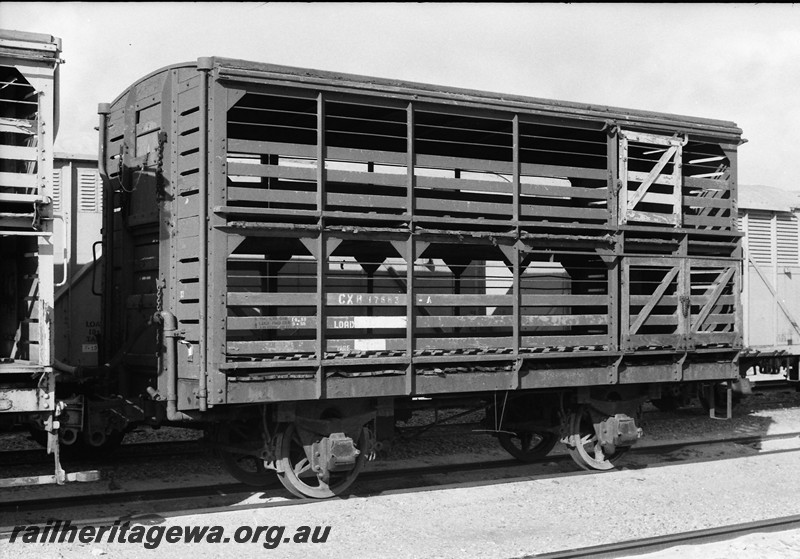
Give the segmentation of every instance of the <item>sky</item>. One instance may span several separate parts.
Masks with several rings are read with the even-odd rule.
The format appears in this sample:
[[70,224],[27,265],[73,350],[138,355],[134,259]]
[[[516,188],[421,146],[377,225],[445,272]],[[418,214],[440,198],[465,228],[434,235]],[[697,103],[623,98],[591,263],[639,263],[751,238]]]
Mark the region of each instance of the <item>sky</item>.
[[292,3],[4,2],[0,2],[0,28],[54,35],[62,39],[64,64],[61,69],[61,121],[55,151],[92,154],[97,152],[97,104],[112,101],[136,80],[161,67],[209,55],[456,87],[732,121],[742,128],[748,142],[739,148],[739,183],[764,185],[800,192],[800,178],[793,167],[800,159],[800,5],[785,4],[577,3]]

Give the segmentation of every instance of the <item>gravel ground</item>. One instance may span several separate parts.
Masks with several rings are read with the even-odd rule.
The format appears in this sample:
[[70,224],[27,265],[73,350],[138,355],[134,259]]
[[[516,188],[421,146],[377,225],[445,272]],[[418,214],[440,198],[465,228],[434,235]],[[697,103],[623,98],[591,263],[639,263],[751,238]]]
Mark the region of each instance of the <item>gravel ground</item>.
[[[800,476],[796,476],[800,440],[788,439],[753,446],[721,445],[680,451],[672,462],[646,467],[647,453],[631,453],[620,470],[604,474],[584,475],[567,466],[564,470],[545,463],[541,467],[550,474],[469,487],[448,487],[425,491],[375,491],[369,499],[359,497],[204,516],[153,517],[160,527],[220,525],[229,537],[249,526],[286,526],[285,535],[293,535],[298,526],[331,526],[326,543],[283,543],[273,550],[263,548],[264,533],[256,544],[160,544],[159,552],[176,557],[221,556],[260,557],[267,553],[280,557],[307,557],[311,552],[336,559],[391,555],[398,558],[441,557],[464,559],[483,557],[519,557],[578,546],[585,546],[800,513]],[[737,408],[734,421],[712,421],[694,407],[668,415],[651,409],[645,414],[643,447],[678,439],[687,440],[716,436],[777,434],[800,430],[798,396],[791,392],[758,394]],[[800,531],[748,536],[725,543],[672,549],[643,557],[696,559],[703,557],[800,557]],[[377,468],[396,464],[434,463],[450,455],[506,458],[492,437],[425,438],[394,447],[386,454],[392,461],[374,463]],[[0,557],[31,558],[109,556],[142,559],[154,552],[134,543],[13,544],[0,540]],[[174,465],[158,472],[114,465],[112,481],[122,486],[145,484],[178,486],[206,479],[221,480],[218,466],[196,462],[194,470],[182,471]],[[132,503],[114,517],[151,513],[146,503]],[[63,488],[36,488],[40,491],[86,491],[99,484],[73,485]],[[0,493],[0,502],[11,492]],[[449,481],[462,481],[456,474]]]

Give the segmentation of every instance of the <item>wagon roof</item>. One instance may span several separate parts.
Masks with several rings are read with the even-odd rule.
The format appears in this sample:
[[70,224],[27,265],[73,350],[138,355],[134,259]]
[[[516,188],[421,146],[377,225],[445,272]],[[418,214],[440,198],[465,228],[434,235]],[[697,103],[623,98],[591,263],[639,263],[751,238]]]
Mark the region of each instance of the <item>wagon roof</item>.
[[58,60],[60,53],[62,44],[61,39],[50,35],[5,29],[0,29],[0,55],[18,58],[37,59],[47,59]]
[[800,207],[800,192],[794,191],[789,191],[773,187],[762,185],[739,185],[739,209],[791,212],[796,208]]
[[[506,111],[511,110],[554,117],[566,117],[597,121],[614,121],[623,126],[639,126],[658,127],[681,133],[710,135],[724,138],[734,143],[741,143],[741,130],[734,122],[721,120],[566,101],[553,100],[517,95],[490,92],[350,74],[217,57],[207,58],[218,71],[220,79],[234,79],[273,80],[304,87],[323,86],[353,93],[360,93],[454,105],[471,106]],[[167,66],[141,79],[138,83],[155,74],[177,67],[197,66],[197,61]]]
[[570,116],[595,120],[616,120],[620,123],[668,126],[673,129],[685,127],[687,132],[694,130],[735,137],[738,142],[742,131],[734,122],[712,119],[573,102],[553,100],[525,96],[482,91],[350,74],[215,57],[213,61],[220,70],[220,76],[260,76],[302,83],[321,84],[372,93],[382,93],[415,99],[456,104],[477,104],[492,108],[506,110],[510,108],[556,116]]

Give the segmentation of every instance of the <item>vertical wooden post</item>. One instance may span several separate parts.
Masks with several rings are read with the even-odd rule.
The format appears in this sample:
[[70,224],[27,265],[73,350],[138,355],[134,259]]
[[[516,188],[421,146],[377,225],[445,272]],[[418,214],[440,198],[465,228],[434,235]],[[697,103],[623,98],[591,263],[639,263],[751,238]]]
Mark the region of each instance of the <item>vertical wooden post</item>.
[[328,255],[327,242],[327,236],[325,232],[325,221],[323,216],[325,207],[325,182],[326,178],[325,163],[325,102],[322,91],[317,97],[317,166],[316,203],[319,216],[319,234],[317,248],[317,287],[316,291],[317,305],[316,345],[317,367],[315,382],[315,397],[320,400],[326,396],[325,375],[323,363],[326,349],[325,331],[326,327],[326,283]]
[[[680,238],[677,253],[679,269],[677,283],[678,287],[677,294],[678,298],[677,319],[678,334],[684,338],[682,349],[693,347],[691,304],[691,263],[688,257],[688,234],[683,234]],[[684,316],[683,309],[684,304],[688,305],[688,313]]]
[[415,338],[415,331],[416,327],[415,312],[414,267],[417,255],[415,235],[414,236],[415,181],[414,108],[413,103],[409,103],[406,110],[407,116],[407,154],[406,158],[407,174],[407,212],[409,216],[408,229],[408,235],[406,243],[405,254],[407,268],[406,287],[406,348],[407,364],[405,384],[405,393],[410,395],[416,393],[416,378],[414,362]]
[[[513,354],[515,359],[519,359],[521,343],[521,304],[522,296],[521,292],[522,282],[521,276],[524,271],[521,262],[519,246],[515,246],[512,252],[511,262],[512,266],[512,284],[513,294],[512,321]],[[521,232],[520,224],[521,214],[521,176],[519,115],[515,113],[512,123],[512,159],[513,219],[515,230],[515,237],[518,243],[522,240],[520,238]],[[518,387],[519,377],[517,376],[514,380]]]
[[617,135],[619,139],[617,176],[613,187],[617,197],[617,225],[624,225],[627,221],[628,192],[627,187],[628,153],[628,143],[627,139],[623,133],[619,132]]

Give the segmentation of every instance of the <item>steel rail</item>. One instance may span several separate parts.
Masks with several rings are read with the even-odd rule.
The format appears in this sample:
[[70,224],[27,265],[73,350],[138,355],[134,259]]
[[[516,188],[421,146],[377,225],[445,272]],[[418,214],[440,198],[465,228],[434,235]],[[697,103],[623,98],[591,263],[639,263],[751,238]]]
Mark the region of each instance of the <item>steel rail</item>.
[[726,541],[746,535],[758,533],[783,531],[800,528],[800,515],[788,516],[728,525],[717,527],[631,540],[620,542],[524,556],[519,559],[576,559],[587,558],[596,559],[617,558],[647,553],[652,553],[682,545],[699,545]]

